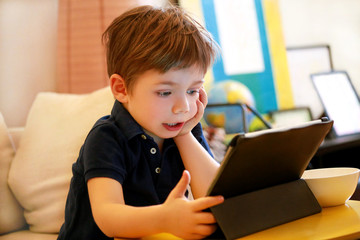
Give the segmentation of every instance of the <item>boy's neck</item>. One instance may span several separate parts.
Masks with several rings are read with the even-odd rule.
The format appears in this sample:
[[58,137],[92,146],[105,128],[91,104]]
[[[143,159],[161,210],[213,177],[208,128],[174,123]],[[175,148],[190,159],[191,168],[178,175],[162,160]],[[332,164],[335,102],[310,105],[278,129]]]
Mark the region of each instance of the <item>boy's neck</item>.
[[164,139],[159,137],[156,135],[144,129],[145,133],[152,137],[157,144],[159,148],[160,151],[162,151],[163,143],[164,143]]

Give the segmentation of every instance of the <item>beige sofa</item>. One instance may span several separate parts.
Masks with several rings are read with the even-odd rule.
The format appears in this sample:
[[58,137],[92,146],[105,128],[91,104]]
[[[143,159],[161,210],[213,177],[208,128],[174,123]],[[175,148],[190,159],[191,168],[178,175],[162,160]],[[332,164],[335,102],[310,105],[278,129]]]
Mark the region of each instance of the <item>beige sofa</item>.
[[88,132],[98,118],[110,113],[114,100],[109,87],[85,95],[46,93],[39,93],[36,98],[31,108],[24,128],[8,129],[0,112],[0,240],[25,240],[55,240],[64,218],[64,209],[69,185],[72,174],[71,170],[72,164],[76,159],[80,148]]

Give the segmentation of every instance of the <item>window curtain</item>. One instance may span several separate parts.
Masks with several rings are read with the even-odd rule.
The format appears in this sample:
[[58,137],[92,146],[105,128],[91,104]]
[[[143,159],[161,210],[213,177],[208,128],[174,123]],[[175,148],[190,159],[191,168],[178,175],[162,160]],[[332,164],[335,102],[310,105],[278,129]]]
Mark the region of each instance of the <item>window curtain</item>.
[[108,85],[108,80],[105,56],[105,50],[102,44],[101,39],[102,34],[113,19],[125,11],[133,7],[146,4],[157,5],[162,5],[166,1],[158,0],[59,0],[57,56],[57,91],[68,93],[87,93]]

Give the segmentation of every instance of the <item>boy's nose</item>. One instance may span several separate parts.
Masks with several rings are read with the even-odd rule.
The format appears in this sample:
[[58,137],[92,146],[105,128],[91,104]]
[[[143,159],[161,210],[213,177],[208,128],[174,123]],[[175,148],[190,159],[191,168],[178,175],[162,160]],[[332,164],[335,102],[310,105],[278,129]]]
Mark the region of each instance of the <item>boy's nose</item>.
[[189,103],[186,97],[181,97],[183,98],[178,98],[174,104],[172,109],[173,113],[177,114],[180,113],[185,113],[189,111],[190,109]]

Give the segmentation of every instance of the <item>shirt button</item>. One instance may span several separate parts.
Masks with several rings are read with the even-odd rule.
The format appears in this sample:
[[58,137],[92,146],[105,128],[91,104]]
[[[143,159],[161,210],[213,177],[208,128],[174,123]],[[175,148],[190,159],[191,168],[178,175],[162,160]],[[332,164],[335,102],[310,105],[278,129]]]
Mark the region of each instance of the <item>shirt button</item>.
[[155,154],[156,152],[156,148],[151,148],[150,151],[151,154]]
[[155,170],[155,171],[158,175],[161,171],[161,168],[159,167],[158,166]]
[[142,134],[144,135],[141,135],[142,139],[146,140],[147,139],[146,135]]

